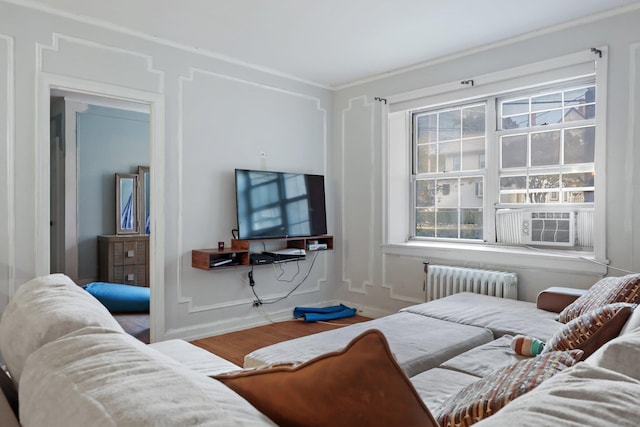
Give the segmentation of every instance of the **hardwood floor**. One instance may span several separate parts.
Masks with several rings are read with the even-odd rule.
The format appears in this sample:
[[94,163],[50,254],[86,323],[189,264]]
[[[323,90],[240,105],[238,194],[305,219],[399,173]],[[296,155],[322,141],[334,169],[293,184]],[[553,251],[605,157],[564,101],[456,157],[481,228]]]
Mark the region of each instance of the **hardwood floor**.
[[121,313],[117,314],[113,314],[114,317],[127,333],[128,333],[146,344],[150,343],[150,337],[149,314],[143,313]]
[[280,342],[328,330],[335,329],[351,324],[371,320],[370,318],[356,315],[356,316],[328,322],[314,322],[306,323],[301,320],[294,320],[279,322],[235,332],[228,333],[192,341],[193,344],[228,360],[242,368],[245,355],[259,348]]

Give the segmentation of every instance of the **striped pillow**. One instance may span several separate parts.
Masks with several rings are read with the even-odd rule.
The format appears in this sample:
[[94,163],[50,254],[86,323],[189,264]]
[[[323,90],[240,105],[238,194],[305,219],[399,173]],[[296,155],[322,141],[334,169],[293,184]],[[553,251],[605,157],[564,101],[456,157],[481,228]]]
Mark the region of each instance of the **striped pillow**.
[[633,311],[635,305],[624,303],[615,303],[603,306],[591,311],[572,320],[557,332],[548,340],[542,353],[575,349],[580,349],[584,351],[583,359],[587,358],[591,354],[604,344],[618,335]]
[[578,362],[583,352],[579,350],[572,350],[564,352],[552,352],[532,358],[522,360],[504,368],[495,371],[487,376],[468,386],[444,402],[435,415],[441,427],[454,427],[469,426],[494,414],[511,401],[531,390],[547,379]]
[[620,277],[607,277],[602,279],[595,284],[583,295],[568,306],[559,314],[558,321],[566,323],[574,319],[599,307],[609,304],[620,302],[635,304],[640,304],[640,274],[632,274]]

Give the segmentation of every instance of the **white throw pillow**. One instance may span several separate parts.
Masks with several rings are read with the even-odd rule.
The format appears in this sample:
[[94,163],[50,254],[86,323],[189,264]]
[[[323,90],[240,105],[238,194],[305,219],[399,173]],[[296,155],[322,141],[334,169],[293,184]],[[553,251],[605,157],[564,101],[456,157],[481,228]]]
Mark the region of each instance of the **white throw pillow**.
[[605,344],[584,361],[588,364],[612,370],[623,374],[640,381],[640,365],[638,362],[638,358],[640,346],[640,327],[631,332],[621,335]]
[[101,303],[63,274],[52,274],[36,278],[20,286],[5,309],[0,322],[0,351],[14,382],[18,386],[24,363],[28,356],[43,345],[67,334],[88,326],[101,326],[123,332],[122,328]]

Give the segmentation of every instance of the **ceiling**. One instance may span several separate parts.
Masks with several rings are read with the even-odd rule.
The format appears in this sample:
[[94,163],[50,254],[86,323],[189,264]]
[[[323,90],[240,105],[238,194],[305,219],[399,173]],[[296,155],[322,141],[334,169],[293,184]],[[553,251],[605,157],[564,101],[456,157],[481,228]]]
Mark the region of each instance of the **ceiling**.
[[354,82],[435,59],[629,5],[640,5],[640,0],[538,0],[534,1],[494,0],[195,0],[32,0],[9,0],[78,17],[95,24],[105,24],[186,47],[199,49],[209,54],[329,88],[339,88]]

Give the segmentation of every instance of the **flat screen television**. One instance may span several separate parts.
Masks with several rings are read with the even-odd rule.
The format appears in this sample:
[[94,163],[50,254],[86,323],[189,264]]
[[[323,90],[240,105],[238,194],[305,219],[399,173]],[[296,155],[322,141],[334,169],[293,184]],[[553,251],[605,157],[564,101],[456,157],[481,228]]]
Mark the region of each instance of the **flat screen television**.
[[238,235],[239,239],[256,239],[315,236],[327,234],[324,176],[309,174],[235,169],[235,180]]

